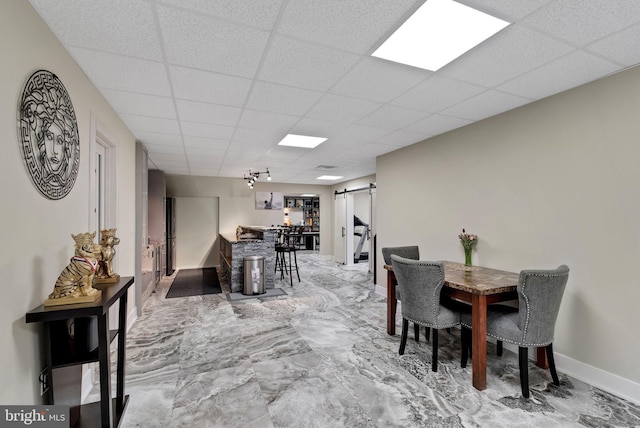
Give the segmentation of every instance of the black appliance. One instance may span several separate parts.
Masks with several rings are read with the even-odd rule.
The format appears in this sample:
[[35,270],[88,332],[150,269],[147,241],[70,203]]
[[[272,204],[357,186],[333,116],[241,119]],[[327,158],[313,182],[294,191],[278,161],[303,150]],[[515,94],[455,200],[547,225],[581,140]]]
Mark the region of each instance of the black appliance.
[[176,249],[175,232],[176,228],[175,221],[175,198],[169,197],[165,198],[166,226],[166,276],[172,275],[176,267]]

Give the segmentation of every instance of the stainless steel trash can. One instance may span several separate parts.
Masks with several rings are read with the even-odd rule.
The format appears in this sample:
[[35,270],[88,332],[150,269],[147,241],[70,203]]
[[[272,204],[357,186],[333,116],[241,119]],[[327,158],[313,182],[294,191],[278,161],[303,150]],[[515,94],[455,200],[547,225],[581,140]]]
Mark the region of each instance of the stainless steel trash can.
[[243,258],[244,281],[243,294],[248,295],[265,294],[264,279],[264,266],[265,256],[248,256]]

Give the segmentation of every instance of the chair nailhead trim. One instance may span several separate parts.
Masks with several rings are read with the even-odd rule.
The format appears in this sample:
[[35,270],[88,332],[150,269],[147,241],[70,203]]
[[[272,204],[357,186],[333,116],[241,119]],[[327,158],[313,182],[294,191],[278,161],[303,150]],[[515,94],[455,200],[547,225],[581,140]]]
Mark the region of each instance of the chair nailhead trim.
[[[530,305],[528,297],[525,291],[527,285],[527,281],[524,281],[521,292],[518,294],[522,295],[525,301],[526,311],[525,323],[524,325],[522,338],[523,343],[527,335],[529,325],[530,317]],[[552,274],[548,273],[538,273],[533,272],[529,273],[525,273],[526,277],[558,277],[564,275],[564,273],[556,273]],[[539,346],[533,344],[531,345],[522,345],[525,346]],[[541,346],[547,346],[545,345],[538,345]]]

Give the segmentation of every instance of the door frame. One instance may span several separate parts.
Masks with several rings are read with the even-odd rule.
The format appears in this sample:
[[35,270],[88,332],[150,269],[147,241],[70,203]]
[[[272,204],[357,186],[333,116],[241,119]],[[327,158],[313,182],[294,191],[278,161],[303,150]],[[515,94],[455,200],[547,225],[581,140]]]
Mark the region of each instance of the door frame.
[[[99,240],[100,228],[112,228],[117,225],[116,168],[116,142],[107,129],[95,116],[92,111],[91,116],[90,144],[89,193],[89,231],[96,231],[96,239]],[[102,160],[102,164],[98,165],[98,157],[100,153]]]

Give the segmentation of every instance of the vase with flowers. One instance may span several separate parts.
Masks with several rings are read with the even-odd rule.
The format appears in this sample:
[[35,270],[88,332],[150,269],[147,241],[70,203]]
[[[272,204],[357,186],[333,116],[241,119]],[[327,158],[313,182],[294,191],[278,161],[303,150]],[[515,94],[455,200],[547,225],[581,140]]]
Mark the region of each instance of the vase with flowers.
[[464,250],[465,256],[465,266],[472,266],[472,259],[471,257],[472,253],[472,249],[477,245],[478,239],[477,235],[467,233],[463,227],[462,233],[458,235],[459,238]]

